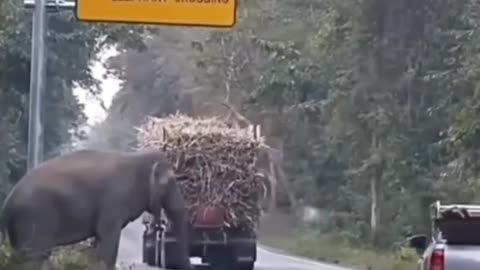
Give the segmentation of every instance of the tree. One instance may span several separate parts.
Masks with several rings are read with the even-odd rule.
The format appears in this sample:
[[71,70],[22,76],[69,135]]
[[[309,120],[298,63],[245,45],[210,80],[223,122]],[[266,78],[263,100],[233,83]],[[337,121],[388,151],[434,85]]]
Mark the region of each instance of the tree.
[[[222,103],[228,103],[252,122],[261,124],[270,143],[280,150],[284,159],[286,176],[296,198],[301,198],[303,202],[327,210],[331,217],[319,230],[339,233],[356,243],[372,243],[383,248],[389,247],[412,229],[427,230],[429,225],[427,207],[435,199],[457,202],[472,202],[477,198],[478,176],[478,121],[475,116],[478,109],[478,5],[475,1],[431,0],[386,0],[348,1],[312,0],[299,2],[266,0],[261,2],[242,2],[239,22],[233,31],[198,31],[179,30],[161,31],[150,37],[148,51],[140,54],[127,53],[122,64],[126,84],[118,96],[105,124],[119,125],[123,129],[138,123],[147,114],[162,115],[181,109],[193,114],[228,115]],[[180,81],[172,62],[183,71]],[[143,70],[138,67],[145,62],[150,63]],[[123,127],[125,115],[130,121]]]
[[[143,41],[141,35],[144,27],[136,27],[136,32],[130,31],[132,26],[114,25],[94,25],[77,22],[72,12],[61,12],[48,15],[49,30],[47,40],[47,57],[48,55],[45,119],[45,146],[46,158],[55,155],[60,146],[74,137],[83,135],[79,128],[86,122],[82,111],[83,107],[72,92],[75,84],[95,94],[99,94],[98,82],[93,78],[90,63],[104,47],[114,44],[118,45],[120,49],[127,48],[143,49]],[[2,131],[0,137],[0,182],[7,187],[15,182],[26,172],[26,150],[28,131],[28,102],[30,71],[31,33],[31,11],[23,9],[22,2],[9,0],[0,3],[0,125]],[[8,188],[3,188],[1,193],[5,194]]]

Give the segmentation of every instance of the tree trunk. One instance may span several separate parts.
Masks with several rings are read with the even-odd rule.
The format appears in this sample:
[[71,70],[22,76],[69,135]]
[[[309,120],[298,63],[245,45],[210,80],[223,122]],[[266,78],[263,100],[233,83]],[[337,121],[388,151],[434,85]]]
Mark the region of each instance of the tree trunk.
[[282,143],[278,152],[274,154],[275,166],[275,173],[278,183],[283,189],[287,196],[290,206],[291,210],[295,210],[297,207],[297,202],[295,197],[293,188],[290,184],[284,170],[283,146],[283,143]]
[[372,233],[375,233],[377,229],[377,181],[377,177],[372,177],[370,183],[371,203],[371,217],[370,224]]

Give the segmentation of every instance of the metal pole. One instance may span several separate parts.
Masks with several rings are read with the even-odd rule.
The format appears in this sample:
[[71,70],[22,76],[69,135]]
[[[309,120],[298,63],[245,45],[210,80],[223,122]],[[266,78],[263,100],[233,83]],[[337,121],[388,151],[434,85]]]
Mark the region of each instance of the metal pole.
[[32,32],[31,67],[30,74],[29,120],[28,141],[28,151],[27,168],[29,170],[37,166],[41,161],[43,157],[43,106],[45,86],[46,76],[46,69],[45,36],[47,26],[46,15],[46,0],[36,0],[35,2],[33,19]]
[[[74,10],[76,6],[76,2],[71,0],[66,0],[68,1],[62,0],[47,0],[45,4],[47,8],[47,13],[50,12],[57,12],[60,10]],[[34,8],[36,4],[35,0],[24,0],[24,7],[27,8]]]

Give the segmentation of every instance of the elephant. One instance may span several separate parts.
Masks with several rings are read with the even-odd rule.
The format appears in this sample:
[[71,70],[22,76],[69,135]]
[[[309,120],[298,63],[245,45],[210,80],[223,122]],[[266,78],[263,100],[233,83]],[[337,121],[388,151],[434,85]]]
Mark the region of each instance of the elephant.
[[84,149],[76,151],[45,161],[27,173],[14,187],[3,204],[0,221],[2,232],[6,233],[13,249],[35,260],[46,260],[50,255],[53,248],[77,243],[90,238],[94,238],[97,257],[110,269],[115,268],[121,231],[128,223],[137,219],[142,213],[147,212],[155,216],[163,209],[173,223],[177,237],[182,270],[192,270],[189,255],[189,231],[188,214],[185,201],[175,180],[175,176],[163,151],[151,150],[125,153],[121,152]]

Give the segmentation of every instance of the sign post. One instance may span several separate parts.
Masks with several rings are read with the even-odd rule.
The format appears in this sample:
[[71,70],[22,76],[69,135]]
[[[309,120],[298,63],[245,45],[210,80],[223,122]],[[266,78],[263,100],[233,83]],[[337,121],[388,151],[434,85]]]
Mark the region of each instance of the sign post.
[[46,79],[46,67],[47,57],[46,46],[47,17],[47,12],[53,8],[60,9],[60,8],[71,9],[75,8],[75,2],[65,2],[62,0],[24,0],[24,7],[34,9],[32,26],[31,51],[30,89],[29,100],[28,146],[27,147],[27,169],[30,170],[34,168],[43,160],[44,144],[44,108]]
[[46,76],[45,68],[46,64],[45,43],[45,34],[47,25],[46,18],[46,0],[36,0],[36,4],[34,10],[32,32],[31,62],[30,81],[29,112],[28,146],[27,168],[30,170],[38,165],[43,157],[43,106],[45,86]]

